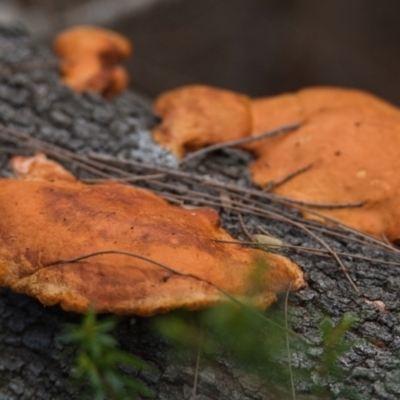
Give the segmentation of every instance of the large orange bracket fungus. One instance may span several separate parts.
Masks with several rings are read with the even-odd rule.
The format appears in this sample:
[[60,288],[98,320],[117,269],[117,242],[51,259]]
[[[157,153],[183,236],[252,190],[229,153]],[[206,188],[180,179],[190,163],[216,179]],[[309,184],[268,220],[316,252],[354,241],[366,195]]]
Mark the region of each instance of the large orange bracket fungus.
[[0,179],[0,204],[1,212],[0,227],[0,284],[16,291],[36,297],[45,305],[59,304],[66,310],[85,312],[92,303],[97,311],[148,316],[180,307],[194,309],[205,307],[234,296],[239,299],[251,299],[257,307],[265,308],[276,299],[276,293],[287,290],[290,284],[292,289],[297,289],[304,284],[302,272],[298,266],[285,257],[255,249],[245,248],[237,244],[222,243],[214,240],[232,241],[232,237],[220,227],[218,213],[212,209],[202,208],[187,210],[170,204],[149,191],[114,182],[108,182],[89,185],[81,182],[55,162],[47,160],[44,155],[39,154],[34,157],[15,157],[11,162],[18,179]]
[[[253,179],[258,185],[263,186],[271,182],[279,181],[293,172],[311,165],[304,173],[298,174],[283,184],[274,188],[275,193],[302,201],[325,204],[350,203],[365,202],[361,208],[347,208],[317,209],[321,214],[376,236],[384,235],[393,242],[400,238],[400,209],[397,202],[400,192],[400,110],[393,106],[373,96],[361,91],[329,88],[315,88],[264,100],[257,100],[254,108],[255,134],[295,120],[305,121],[300,128],[289,134],[268,139],[259,145],[255,144],[253,148],[258,158],[251,168]],[[315,215],[305,214],[314,219]]]
[[[289,133],[261,140],[245,146],[256,154],[258,158],[251,167],[254,182],[263,187],[271,184],[275,193],[301,201],[324,204],[365,203],[361,208],[333,208],[317,209],[320,214],[332,218],[355,228],[377,236],[385,235],[391,242],[400,239],[400,210],[396,203],[400,193],[400,109],[363,91],[337,88],[323,87],[302,90],[296,93],[252,100],[249,108],[251,127],[248,131],[242,130],[242,137],[253,136],[290,124],[301,122],[301,127]],[[180,104],[171,100],[169,104],[174,110],[165,114],[165,120],[161,123],[168,126],[170,118],[174,123],[176,136],[184,138],[187,133],[178,131],[179,124],[169,115],[177,115],[186,109],[186,103]],[[228,125],[220,129],[219,143],[230,140]],[[200,124],[202,120],[202,115],[192,119]],[[314,214],[307,213],[306,216],[317,218]],[[175,145],[170,143],[169,147],[173,149]],[[190,87],[180,89],[189,91]],[[275,181],[282,183],[274,186]]]
[[62,59],[61,70],[63,82],[68,86],[78,92],[96,92],[108,98],[118,94],[126,88],[129,79],[126,70],[117,64],[132,54],[132,47],[129,41],[123,36],[117,33],[107,29],[89,26],[79,26],[65,30],[58,35],[54,41],[53,46],[55,53]]

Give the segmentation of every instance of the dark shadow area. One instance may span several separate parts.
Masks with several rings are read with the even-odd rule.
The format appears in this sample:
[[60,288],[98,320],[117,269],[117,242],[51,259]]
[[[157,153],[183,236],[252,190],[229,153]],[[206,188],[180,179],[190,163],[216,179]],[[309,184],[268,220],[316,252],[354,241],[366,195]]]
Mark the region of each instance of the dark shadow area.
[[151,96],[181,85],[198,82],[228,88],[254,96],[270,95],[313,85],[335,85],[362,88],[400,105],[400,82],[397,78],[397,72],[400,61],[399,45],[400,41],[400,25],[397,17],[400,12],[400,3],[394,0],[388,0],[378,6],[373,0],[354,0],[350,2],[342,0],[323,2],[316,0],[295,1],[291,0],[193,0],[189,1],[166,1],[140,14],[128,16],[113,27],[127,35],[135,42],[136,53],[129,63],[132,86]]
[[127,35],[134,43],[135,53],[129,62],[132,89],[154,98],[161,92],[186,84],[201,83],[224,87],[254,96],[265,96],[315,85],[331,85],[360,88],[400,105],[400,81],[396,78],[400,60],[400,26],[398,19],[400,4],[397,0],[387,0],[378,4],[372,0],[333,0],[329,1],[309,0],[297,1],[289,0],[59,0],[0,0],[0,20],[7,19],[7,10],[12,9],[14,13],[8,18],[10,22],[18,21],[25,25],[33,36],[49,45],[59,31],[77,24],[92,24],[110,27]]

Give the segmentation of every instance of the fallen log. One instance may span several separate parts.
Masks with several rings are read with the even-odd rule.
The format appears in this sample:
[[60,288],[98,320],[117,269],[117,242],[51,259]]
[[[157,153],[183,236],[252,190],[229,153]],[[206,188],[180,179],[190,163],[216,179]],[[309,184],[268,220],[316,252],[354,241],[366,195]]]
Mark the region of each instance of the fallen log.
[[[93,94],[77,95],[64,86],[59,78],[56,61],[48,50],[36,45],[19,29],[2,27],[0,31],[0,176],[10,177],[9,159],[16,154],[31,154],[38,149],[61,162],[83,180],[106,179],[128,180],[152,173],[163,174],[163,178],[138,180],[138,185],[162,194],[167,200],[189,206],[212,205],[220,212],[223,226],[233,236],[242,241],[249,241],[242,226],[252,235],[261,233],[260,227],[283,242],[276,250],[289,257],[303,268],[308,286],[288,298],[289,329],[295,333],[291,338],[291,361],[297,398],[312,398],[317,395],[315,378],[327,398],[352,399],[351,388],[362,398],[396,399],[400,390],[397,378],[400,368],[397,354],[400,348],[399,329],[400,310],[398,269],[400,256],[397,249],[380,241],[340,227],[328,227],[305,221],[296,210],[284,208],[280,199],[266,198],[265,193],[254,189],[243,171],[248,156],[234,150],[213,154],[200,166],[185,166],[185,170],[173,169],[177,162],[172,155],[152,142],[148,129],[154,123],[154,115],[129,91],[109,102]],[[278,382],[267,379],[263,369],[258,369],[258,374],[250,373],[251,366],[238,362],[229,343],[219,343],[218,347],[204,348],[197,364],[197,350],[191,352],[154,331],[153,318],[123,317],[113,332],[121,348],[140,357],[151,366],[151,370],[126,370],[128,375],[141,381],[161,399],[190,399],[195,386],[196,399],[231,400],[290,398],[290,381]],[[1,288],[0,297],[0,399],[71,399],[81,394],[84,388],[74,386],[71,377],[71,369],[76,349],[60,340],[64,324],[82,320],[80,315],[63,311],[58,306],[44,307],[36,300]],[[320,359],[326,349],[320,329],[321,322],[327,317],[336,325],[347,312],[353,315],[356,323],[347,332],[346,340],[355,340],[353,346],[337,360],[344,377],[322,376]],[[284,314],[285,302],[282,297],[267,317]],[[288,368],[287,355],[267,368]],[[332,253],[339,258],[358,291],[350,283]],[[296,346],[296,340],[307,341],[306,349]],[[279,330],[279,336],[284,337],[286,331]]]

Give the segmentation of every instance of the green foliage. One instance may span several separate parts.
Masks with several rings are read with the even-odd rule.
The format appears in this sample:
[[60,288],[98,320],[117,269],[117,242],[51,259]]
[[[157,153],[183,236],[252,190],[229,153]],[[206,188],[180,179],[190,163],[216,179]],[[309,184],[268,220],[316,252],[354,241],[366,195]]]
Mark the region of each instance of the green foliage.
[[200,346],[202,350],[202,357],[208,357],[212,359],[221,351],[228,351],[227,356],[233,355],[233,361],[236,367],[252,375],[259,376],[263,382],[274,382],[286,386],[289,380],[287,365],[284,362],[286,355],[285,330],[280,328],[283,323],[282,314],[269,315],[273,321],[269,323],[248,309],[232,303],[228,303],[199,312],[189,312],[179,311],[154,318],[154,329],[163,336],[192,351],[194,357]]
[[150,392],[138,381],[125,375],[120,371],[119,367],[123,365],[141,369],[145,367],[145,363],[137,357],[118,349],[116,340],[112,337],[110,333],[114,328],[117,322],[116,318],[111,317],[98,321],[94,311],[90,310],[84,317],[81,324],[70,324],[66,326],[66,331],[62,338],[64,342],[75,344],[78,348],[77,354],[74,367],[74,375],[80,384],[87,382],[92,393],[91,398],[95,400],[102,400],[108,398],[112,400],[134,399],[138,393],[147,397],[151,397]]
[[[340,358],[353,347],[355,343],[344,338],[346,334],[354,324],[355,320],[352,315],[346,313],[336,325],[328,318],[324,319],[320,324],[320,331],[322,339],[322,343],[323,351],[318,365],[316,370],[319,376],[318,383],[316,381],[313,392],[321,398],[327,395],[325,388],[328,382],[339,382],[344,381],[348,372],[341,368],[338,362]],[[354,400],[360,399],[360,394],[351,387],[346,387],[342,393],[348,400]]]
[[[338,364],[339,357],[352,348],[353,343],[345,341],[345,335],[353,325],[353,319],[346,315],[335,327],[330,320],[326,319],[321,323],[320,334],[322,341],[322,354],[317,357],[309,356],[310,345],[304,339],[292,332],[284,329],[285,314],[277,308],[270,310],[261,317],[259,313],[247,306],[243,307],[232,303],[227,303],[201,312],[193,313],[179,311],[165,316],[161,316],[154,319],[155,330],[182,346],[192,348],[193,356],[201,345],[203,356],[207,354],[211,357],[221,349],[228,349],[233,356],[237,367],[247,372],[257,374],[261,381],[270,385],[274,391],[280,393],[281,398],[291,398],[289,369],[286,342],[287,334],[290,340],[290,353],[298,355],[296,363],[293,367],[294,381],[307,388],[308,393],[316,395],[320,398],[330,398],[326,386],[326,382],[343,377],[344,372]],[[298,362],[299,356],[304,362]],[[349,399],[355,397],[349,395]]]
[[337,362],[338,358],[346,352],[350,350],[355,343],[345,340],[345,335],[352,327],[355,321],[353,317],[347,313],[339,322],[336,326],[329,319],[325,319],[321,322],[320,326],[323,342],[323,351],[321,363],[320,373],[325,376],[342,376],[343,371],[338,367]]
[[[212,358],[222,351],[227,351],[236,367],[256,376],[282,398],[295,398],[290,392],[289,360],[286,344],[287,337],[290,342],[290,354],[295,355],[293,368],[294,382],[305,388],[306,392],[320,399],[331,397],[326,388],[329,383],[344,380],[346,372],[340,368],[338,361],[343,354],[351,349],[354,344],[345,340],[345,336],[352,326],[355,320],[347,314],[335,325],[327,318],[320,323],[320,355],[309,356],[310,345],[302,338],[294,333],[285,329],[285,316],[281,309],[273,308],[262,314],[248,306],[230,302],[199,312],[176,311],[166,315],[153,318],[154,328],[165,337],[192,351],[194,358],[200,347],[203,355]],[[117,343],[111,335],[117,320],[113,318],[106,318],[98,321],[92,309],[83,319],[81,324],[68,326],[62,340],[78,345],[74,374],[80,383],[88,383],[91,390],[91,399],[100,400],[108,398],[112,400],[134,399],[137,394],[151,396],[140,382],[124,375],[118,368],[122,365],[131,366],[137,369],[144,368],[145,364],[140,359],[117,348]],[[348,389],[345,398],[357,399],[359,395]]]

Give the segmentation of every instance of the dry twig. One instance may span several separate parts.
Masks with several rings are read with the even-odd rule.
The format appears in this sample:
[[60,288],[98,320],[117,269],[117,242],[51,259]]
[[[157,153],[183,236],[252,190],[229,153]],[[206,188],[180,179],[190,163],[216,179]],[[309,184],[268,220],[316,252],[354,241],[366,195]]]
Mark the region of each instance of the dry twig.
[[[43,267],[51,267],[57,265],[76,263],[82,260],[102,255],[111,254],[117,254],[135,258],[148,262],[161,268],[172,274],[185,277],[190,278],[209,285],[218,291],[234,303],[258,316],[265,321],[285,331],[287,329],[274,321],[268,318],[262,313],[244,303],[218,286],[211,282],[195,275],[182,272],[150,258],[136,253],[117,250],[104,250],[102,251],[94,252],[82,255],[72,258],[59,260],[43,265]],[[297,337],[301,337],[290,329],[289,333]]]
[[273,181],[267,184],[263,189],[264,191],[269,192],[273,190],[275,188],[285,183],[299,175],[311,169],[313,165],[314,164],[310,164],[290,173],[279,180],[277,181]]
[[181,161],[181,165],[193,160],[194,159],[199,157],[221,149],[228,148],[251,143],[292,131],[300,127],[303,124],[299,122],[281,127],[277,129],[257,135],[229,141],[208,146],[197,151],[193,152],[188,155]]

